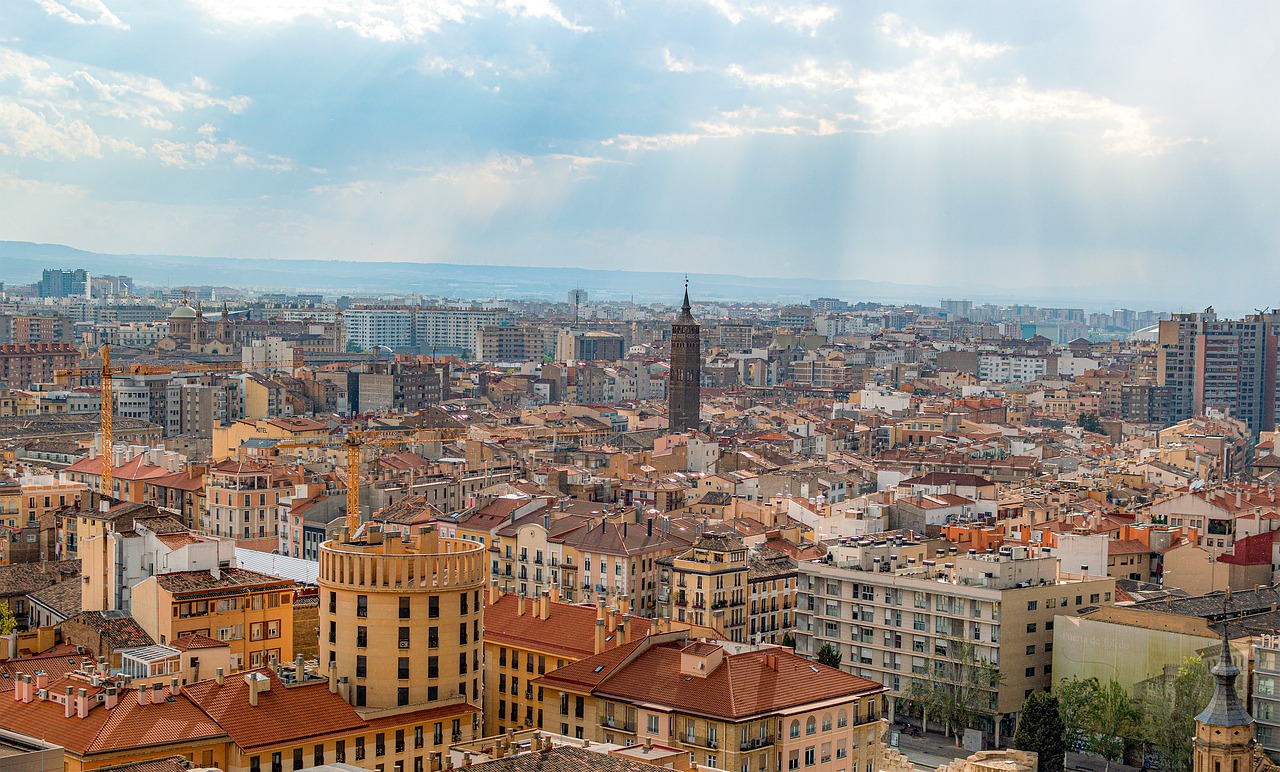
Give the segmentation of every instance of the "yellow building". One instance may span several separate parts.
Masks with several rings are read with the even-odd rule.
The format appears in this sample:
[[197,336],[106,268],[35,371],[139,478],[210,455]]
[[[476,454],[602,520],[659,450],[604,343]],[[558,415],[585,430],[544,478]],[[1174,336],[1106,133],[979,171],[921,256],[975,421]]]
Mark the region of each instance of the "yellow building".
[[484,732],[486,736],[503,733],[512,728],[544,728],[543,689],[534,685],[535,678],[569,664],[619,646],[649,634],[652,620],[629,616],[629,601],[623,597],[618,609],[595,608],[558,602],[546,594],[534,599],[512,594],[499,595],[496,586],[490,586],[485,618],[485,669]]
[[212,458],[217,461],[232,457],[244,441],[250,439],[261,439],[278,440],[282,442],[304,442],[308,443],[321,442],[328,438],[330,433],[329,428],[326,424],[312,419],[296,417],[282,417],[239,420],[228,426],[223,427],[215,426],[213,431]]
[[690,548],[681,553],[659,559],[659,589],[658,600],[659,614],[678,621],[710,627],[727,640],[738,642],[746,641],[748,589],[748,550],[740,539],[730,534],[704,533]]
[[231,644],[232,669],[255,668],[293,658],[293,581],[239,568],[222,568],[212,571],[186,571],[153,575],[132,588],[132,616],[157,643],[165,644],[188,634],[203,635]]
[[700,765],[731,769],[800,769],[835,772],[877,768],[886,724],[885,688],[877,683],[811,662],[782,647],[757,648],[728,642],[691,640],[685,631],[658,633],[574,663],[536,679],[535,686],[542,686],[544,722],[549,730],[594,741],[643,745],[647,742],[681,749]]
[[361,541],[327,541],[320,547],[320,662],[331,672],[355,708],[388,708],[462,702],[481,703],[481,664],[484,611],[483,591],[488,575],[485,547],[467,540],[442,538],[434,526],[420,526],[412,536],[372,526]]

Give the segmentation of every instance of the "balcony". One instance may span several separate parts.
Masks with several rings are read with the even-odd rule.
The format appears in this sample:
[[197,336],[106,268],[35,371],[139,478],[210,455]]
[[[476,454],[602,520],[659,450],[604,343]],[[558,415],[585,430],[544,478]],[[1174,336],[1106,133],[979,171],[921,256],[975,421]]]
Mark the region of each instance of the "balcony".
[[600,720],[599,726],[603,728],[608,728],[630,733],[635,733],[636,729],[636,722],[614,717],[605,717]]
[[727,608],[729,604],[727,600],[717,600],[712,603],[711,608],[713,610],[718,610]]
[[747,751],[770,747],[773,745],[773,738],[769,737],[763,738],[751,738],[748,742],[740,744],[740,751],[744,752]]

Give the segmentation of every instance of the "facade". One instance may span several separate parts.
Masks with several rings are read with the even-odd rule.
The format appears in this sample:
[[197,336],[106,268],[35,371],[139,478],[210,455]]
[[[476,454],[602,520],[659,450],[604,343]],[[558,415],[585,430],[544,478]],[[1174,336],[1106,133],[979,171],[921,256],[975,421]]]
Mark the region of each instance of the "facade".
[[1273,759],[1280,757],[1280,634],[1264,634],[1255,638],[1253,645],[1253,663],[1252,688],[1245,691],[1252,694],[1252,714],[1256,718],[1255,735],[1258,745]]
[[270,469],[246,462],[225,461],[210,468],[206,481],[205,499],[208,508],[201,514],[200,529],[211,535],[246,539],[255,538],[278,537],[279,525],[276,514],[281,498],[293,492],[293,480]]
[[1030,691],[1048,689],[1053,681],[1052,660],[1054,616],[1114,602],[1115,579],[1061,575],[1057,558],[1036,556],[1024,548],[1002,548],[1002,553],[958,556],[953,567],[908,564],[906,559],[874,562],[875,570],[843,568],[821,563],[801,563],[795,625],[796,652],[813,658],[826,643],[841,653],[843,670],[883,683],[895,697],[908,695],[914,681],[925,681],[940,673],[990,664],[1005,676],[990,692],[985,711],[988,735],[1011,736],[1019,709]]
[[589,331],[573,329],[565,329],[557,333],[555,361],[569,363],[584,361],[620,361],[625,355],[624,337],[618,334],[604,331]]
[[681,432],[699,428],[701,423],[700,412],[700,376],[701,370],[700,327],[692,315],[686,286],[681,312],[671,326],[671,365],[668,388],[668,427],[670,431]]
[[156,643],[166,644],[186,635],[200,635],[231,644],[231,665],[234,670],[265,667],[273,661],[280,662],[293,658],[293,581],[239,568],[220,567],[212,570],[184,571],[156,574],[136,584],[131,591],[131,614]]
[[60,343],[24,343],[0,344],[0,381],[15,389],[26,389],[37,383],[53,383],[56,370],[73,368],[80,356],[78,351],[71,342]]
[[747,578],[750,602],[749,621],[746,640],[751,643],[781,644],[784,635],[792,632],[797,595],[798,569],[796,561],[786,554],[764,545],[759,545],[750,551]]
[[1193,772],[1247,772],[1255,768],[1254,720],[1240,699],[1234,684],[1241,671],[1232,660],[1227,631],[1224,625],[1218,662],[1211,670],[1215,683],[1215,690],[1209,704],[1195,719],[1196,730],[1193,746]]
[[555,350],[555,339],[551,329],[532,325],[511,325],[507,326],[488,326],[478,329],[476,333],[476,360],[484,362],[519,362],[542,361],[544,357],[553,355]]
[[725,640],[743,642],[747,637],[748,615],[748,550],[739,538],[732,534],[704,533],[685,551],[659,560],[658,615],[683,623],[712,628]]
[[814,770],[818,772],[852,772],[878,768],[886,724],[883,685],[813,663],[780,646],[758,649],[741,644],[691,640],[686,630],[651,635],[555,670],[535,680],[542,689],[544,722],[551,731],[596,742],[642,745],[648,743],[680,749],[699,765],[731,770]]
[[37,291],[40,298],[55,298],[79,296],[87,296],[91,276],[83,269],[68,270],[54,269],[44,269],[41,280],[37,285]]
[[442,538],[433,526],[423,526],[411,535],[372,527],[363,541],[327,541],[320,550],[320,662],[349,692],[352,706],[373,709],[437,705],[462,702],[481,705],[484,592],[488,577],[484,546],[468,541]]

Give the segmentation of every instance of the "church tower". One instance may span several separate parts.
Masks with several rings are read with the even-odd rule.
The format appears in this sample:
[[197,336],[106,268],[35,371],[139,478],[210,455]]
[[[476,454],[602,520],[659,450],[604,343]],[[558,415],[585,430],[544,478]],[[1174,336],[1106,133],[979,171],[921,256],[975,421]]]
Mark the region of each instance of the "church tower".
[[700,424],[700,372],[701,366],[700,343],[700,326],[692,315],[688,292],[687,278],[681,313],[671,326],[671,365],[668,388],[669,412],[669,427],[672,432],[680,432],[698,428]]
[[1196,726],[1193,754],[1193,772],[1252,772],[1254,757],[1254,720],[1240,700],[1235,687],[1235,680],[1241,671],[1232,661],[1226,626],[1224,621],[1219,659],[1211,671],[1216,683],[1214,693],[1207,707],[1195,718]]

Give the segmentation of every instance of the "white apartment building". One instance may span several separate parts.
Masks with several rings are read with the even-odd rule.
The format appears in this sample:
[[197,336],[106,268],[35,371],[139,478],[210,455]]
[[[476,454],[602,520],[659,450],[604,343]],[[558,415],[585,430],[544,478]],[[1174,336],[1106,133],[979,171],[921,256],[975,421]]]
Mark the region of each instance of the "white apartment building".
[[413,346],[414,322],[414,310],[407,308],[359,308],[349,309],[345,312],[346,330],[348,343],[354,343],[362,350],[367,350],[377,346],[385,346],[395,349],[409,348]]
[[1014,546],[998,553],[958,555],[949,563],[892,555],[889,560],[878,558],[870,566],[840,567],[824,563],[800,563],[795,627],[796,652],[813,658],[824,644],[832,644],[842,656],[841,669],[885,684],[896,697],[909,695],[913,681],[929,682],[943,677],[961,663],[979,660],[997,666],[1004,679],[990,693],[983,724],[989,738],[997,740],[1011,736],[1021,704],[1031,692],[1050,688],[1054,615],[1077,614],[1081,608],[1114,603],[1114,578],[1079,576],[1059,573],[1059,559]]
[[1049,357],[1037,356],[985,354],[979,356],[978,375],[981,380],[998,383],[1023,382],[1031,382],[1040,377],[1057,374],[1056,361],[1051,364]]
[[471,309],[436,308],[432,309],[416,309],[414,320],[414,344],[426,354],[434,350],[441,354],[463,354],[474,356],[478,346],[478,331],[484,327],[508,325],[514,324],[516,320],[515,314],[506,309]]

